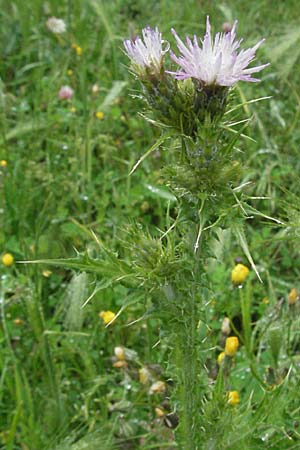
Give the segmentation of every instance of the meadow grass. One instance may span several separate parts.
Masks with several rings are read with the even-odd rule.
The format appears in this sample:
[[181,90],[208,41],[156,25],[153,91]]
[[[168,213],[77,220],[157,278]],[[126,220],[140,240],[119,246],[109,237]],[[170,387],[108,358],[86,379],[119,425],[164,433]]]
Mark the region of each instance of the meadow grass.
[[[217,358],[224,344],[220,329],[224,316],[232,317],[232,326],[242,342],[229,381],[240,394],[241,402],[237,408],[219,407],[219,398],[203,402],[201,413],[205,418],[206,428],[203,432],[203,448],[220,450],[297,449],[300,445],[299,422],[299,298],[293,307],[288,306],[288,295],[292,288],[299,289],[299,226],[300,222],[299,183],[299,65],[298,0],[275,3],[268,0],[215,2],[205,1],[86,0],[12,1],[1,1],[0,128],[0,159],[8,162],[0,168],[0,253],[12,253],[15,263],[11,266],[1,265],[0,392],[0,424],[1,448],[11,450],[175,449],[172,420],[177,420],[168,400],[174,390],[173,365],[166,363],[169,350],[158,318],[148,314],[151,298],[131,285],[112,284],[93,274],[47,265],[19,264],[15,261],[76,257],[77,251],[96,258],[100,242],[113,260],[110,250],[124,254],[125,243],[135,226],[142,227],[154,236],[167,228],[178,207],[173,195],[163,186],[159,170],[170,155],[163,145],[129,177],[131,168],[159,136],[159,132],[138,115],[143,103],[131,97],[136,87],[127,72],[128,61],[122,50],[122,39],[139,32],[146,24],[158,25],[170,41],[172,26],[182,33],[203,33],[206,13],[217,30],[226,21],[239,20],[238,33],[253,44],[262,36],[267,38],[258,59],[272,63],[262,76],[262,83],[254,87],[240,84],[237,91],[241,102],[267,96],[273,98],[243,107],[244,116],[253,118],[246,134],[253,139],[240,141],[241,159],[246,167],[243,182],[249,182],[247,190],[252,206],[245,228],[248,244],[263,281],[259,282],[252,269],[244,289],[234,289],[230,281],[230,272],[238,258],[248,264],[237,238],[229,230],[219,230],[214,242],[215,259],[210,260],[207,268],[214,291],[198,330],[203,345],[201,357],[211,384],[217,379]],[[65,35],[54,35],[45,26],[48,16],[63,18],[68,26]],[[122,312],[112,325],[105,327],[100,311]],[[62,85],[71,85],[74,96],[64,102],[57,97]],[[119,364],[114,352],[116,346],[125,347],[125,364]],[[165,382],[162,391],[149,395],[149,390],[157,380]],[[265,217],[254,214],[258,209]]]

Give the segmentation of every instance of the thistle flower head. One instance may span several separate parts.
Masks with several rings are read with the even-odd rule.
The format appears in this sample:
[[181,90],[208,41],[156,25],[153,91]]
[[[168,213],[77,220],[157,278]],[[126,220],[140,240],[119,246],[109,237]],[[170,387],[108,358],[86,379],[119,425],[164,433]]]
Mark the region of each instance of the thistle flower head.
[[202,85],[207,86],[216,85],[229,87],[241,80],[251,82],[260,81],[252,76],[252,74],[260,71],[269,64],[248,68],[246,67],[254,60],[256,51],[264,41],[264,39],[260,41],[253,47],[238,52],[242,39],[236,41],[236,33],[237,21],[235,21],[230,31],[225,33],[217,33],[214,39],[212,39],[209,17],[207,17],[206,32],[200,47],[196,35],[192,41],[187,37],[185,45],[179,37],[174,29],[172,31],[175,37],[181,55],[178,57],[171,51],[171,58],[182,68],[177,72],[169,72],[179,79],[193,78],[199,81]]
[[152,75],[159,74],[161,70],[164,55],[169,49],[169,43],[164,50],[162,45],[166,42],[162,38],[161,32],[157,28],[153,29],[148,26],[142,30],[142,38],[138,37],[124,41],[124,45],[127,56],[130,58],[133,70],[139,75],[144,75],[148,69]]
[[66,30],[66,24],[63,19],[60,19],[55,17],[51,17],[47,20],[46,25],[49,30],[50,31],[55,34],[61,34],[65,32]]

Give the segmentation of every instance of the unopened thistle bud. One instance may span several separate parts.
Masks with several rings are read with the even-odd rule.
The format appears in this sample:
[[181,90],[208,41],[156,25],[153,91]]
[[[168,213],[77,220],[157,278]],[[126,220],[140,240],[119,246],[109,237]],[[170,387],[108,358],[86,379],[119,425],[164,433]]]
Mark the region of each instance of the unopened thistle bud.
[[239,285],[243,283],[247,277],[249,273],[249,271],[248,267],[244,265],[239,263],[234,268],[231,273],[231,279],[234,284]]
[[230,319],[227,317],[226,316],[223,320],[221,328],[222,334],[227,335],[229,335],[231,331],[230,323]]
[[227,403],[233,406],[238,404],[240,403],[240,399],[238,391],[230,391],[228,394],[228,398]]
[[290,292],[288,296],[288,303],[290,306],[295,304],[298,298],[298,294],[296,289],[294,287]]
[[236,336],[232,336],[227,338],[225,344],[225,355],[231,357],[233,357],[235,354],[237,350],[239,345],[239,341],[237,337]]

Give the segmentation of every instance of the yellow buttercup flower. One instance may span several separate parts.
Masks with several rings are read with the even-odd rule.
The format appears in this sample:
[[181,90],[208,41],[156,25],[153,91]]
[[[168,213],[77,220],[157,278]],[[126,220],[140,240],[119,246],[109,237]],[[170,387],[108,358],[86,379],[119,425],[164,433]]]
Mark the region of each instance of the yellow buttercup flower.
[[238,391],[230,391],[228,394],[228,398],[227,403],[234,406],[240,403],[240,399]]
[[101,111],[97,111],[95,114],[96,118],[100,120],[103,120],[104,118],[104,113]]
[[244,265],[239,263],[234,268],[231,273],[231,279],[234,284],[238,284],[238,285],[243,283],[247,277],[249,273],[249,269],[248,267]]
[[74,75],[73,74],[73,70],[72,69],[68,69],[67,71],[67,75],[70,76]]
[[14,262],[14,258],[12,254],[10,253],[5,253],[2,257],[2,263],[7,267],[8,267],[12,266]]
[[7,167],[7,161],[5,160],[0,160],[0,167],[4,167],[3,168]]
[[225,355],[228,356],[233,357],[235,354],[237,350],[239,345],[239,341],[237,337],[235,336],[231,336],[233,337],[228,337],[225,342]]
[[295,288],[293,288],[290,292],[288,296],[288,304],[290,305],[294,305],[296,302],[298,298],[298,294]]
[[105,311],[103,311],[99,313],[99,315],[102,319],[105,325],[109,324],[115,317],[115,313],[109,310]]
[[224,351],[220,353],[217,358],[217,362],[220,366],[225,357],[226,356]]

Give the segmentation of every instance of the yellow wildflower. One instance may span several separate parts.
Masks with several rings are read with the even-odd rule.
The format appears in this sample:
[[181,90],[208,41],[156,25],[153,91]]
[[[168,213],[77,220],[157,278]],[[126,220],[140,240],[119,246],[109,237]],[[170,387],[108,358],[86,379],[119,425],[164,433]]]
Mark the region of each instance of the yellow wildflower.
[[231,279],[233,283],[238,285],[243,283],[247,277],[249,273],[249,269],[245,265],[238,263],[234,268],[231,273]]
[[67,71],[67,75],[70,76],[74,75],[73,74],[73,70],[72,69],[68,69]]
[[235,336],[231,336],[233,337],[228,337],[225,342],[225,355],[228,356],[233,357],[235,354],[237,350],[239,345],[239,341],[237,337]]
[[77,111],[75,107],[73,106],[70,107],[70,112],[73,113],[75,113]]
[[105,325],[109,324],[115,317],[115,313],[109,310],[105,311],[101,311],[99,314],[99,315],[102,319]]
[[10,253],[5,253],[2,257],[2,263],[7,267],[11,266],[14,262],[14,258],[12,254]]
[[232,405],[236,405],[240,403],[240,399],[238,391],[230,391],[228,394],[228,404]]
[[100,120],[103,120],[104,118],[104,113],[101,111],[97,111],[95,114],[96,118]]
[[218,355],[217,360],[218,365],[222,365],[221,364],[225,357],[225,353],[224,351],[222,352]]
[[4,168],[7,167],[7,161],[5,160],[0,160],[0,167]]
[[296,302],[298,298],[298,294],[295,288],[293,288],[290,292],[288,296],[288,304],[290,305],[294,305]]

